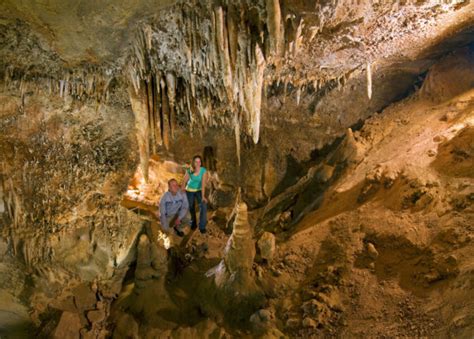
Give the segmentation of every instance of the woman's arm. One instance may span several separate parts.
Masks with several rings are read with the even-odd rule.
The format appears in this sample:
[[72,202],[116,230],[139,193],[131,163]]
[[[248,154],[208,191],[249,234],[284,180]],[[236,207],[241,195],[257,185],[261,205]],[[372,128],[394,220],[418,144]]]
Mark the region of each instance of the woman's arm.
[[181,187],[182,191],[185,191],[186,185],[189,180],[189,175],[187,170],[185,173],[185,175],[183,179],[183,183],[182,181]]
[[207,200],[205,196],[205,191],[208,179],[207,175],[208,175],[207,171],[203,174],[202,181],[202,189],[201,187],[202,193],[202,200],[207,203]]

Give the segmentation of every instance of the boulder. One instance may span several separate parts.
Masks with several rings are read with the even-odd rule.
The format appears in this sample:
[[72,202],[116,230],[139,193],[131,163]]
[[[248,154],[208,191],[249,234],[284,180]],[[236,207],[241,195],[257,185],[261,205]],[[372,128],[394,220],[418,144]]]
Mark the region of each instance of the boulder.
[[258,242],[258,247],[260,251],[260,254],[262,258],[270,262],[273,258],[275,253],[276,248],[275,239],[275,235],[269,232],[264,232],[262,236],[260,238]]
[[73,290],[74,302],[78,310],[87,310],[94,309],[97,301],[96,295],[91,289],[87,283],[78,286]]
[[302,325],[305,327],[311,328],[315,328],[319,325],[318,324],[314,319],[307,317],[303,319]]
[[113,338],[116,339],[124,338],[137,339],[139,338],[139,324],[135,321],[134,317],[127,313],[123,313],[118,319],[113,335]]
[[71,339],[77,338],[78,339],[80,338],[80,331],[82,327],[81,320],[79,314],[70,312],[64,312],[61,316],[60,320],[53,334],[53,339],[62,339],[66,338]]
[[367,250],[368,254],[371,258],[375,260],[378,256],[379,254],[375,247],[372,243],[368,243],[367,246]]

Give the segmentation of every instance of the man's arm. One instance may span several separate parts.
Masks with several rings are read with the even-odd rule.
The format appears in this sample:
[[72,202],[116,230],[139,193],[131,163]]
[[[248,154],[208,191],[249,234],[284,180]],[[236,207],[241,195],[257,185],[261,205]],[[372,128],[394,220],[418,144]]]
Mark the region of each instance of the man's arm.
[[166,231],[169,227],[166,215],[165,199],[166,195],[167,194],[163,195],[163,196],[160,201],[160,212],[159,210],[160,215],[160,219],[162,227]]

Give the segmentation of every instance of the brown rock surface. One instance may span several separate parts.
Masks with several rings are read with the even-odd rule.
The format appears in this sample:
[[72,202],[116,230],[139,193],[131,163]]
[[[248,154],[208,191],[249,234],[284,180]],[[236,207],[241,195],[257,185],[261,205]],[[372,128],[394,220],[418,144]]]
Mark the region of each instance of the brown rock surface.
[[257,243],[259,248],[261,257],[266,260],[271,261],[273,258],[275,254],[276,246],[275,241],[275,237],[272,233],[268,232],[264,232],[260,238]]
[[83,327],[79,316],[77,313],[64,312],[61,316],[59,323],[53,335],[53,338],[81,338],[79,333],[81,328]]

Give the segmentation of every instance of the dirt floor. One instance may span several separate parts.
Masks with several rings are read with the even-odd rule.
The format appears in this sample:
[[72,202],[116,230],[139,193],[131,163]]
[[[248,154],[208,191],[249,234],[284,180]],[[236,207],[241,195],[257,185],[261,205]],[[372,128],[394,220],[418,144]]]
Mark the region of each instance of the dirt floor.
[[[372,117],[359,132],[354,133],[359,147],[365,151],[364,160],[348,169],[327,192],[320,208],[306,216],[287,237],[281,237],[277,259],[266,271],[277,275],[277,285],[295,292],[275,301],[275,308],[291,335],[299,336],[328,334],[349,337],[383,336],[436,337],[471,337],[474,333],[473,270],[473,183],[474,167],[473,156],[474,90],[441,105],[431,104],[422,98],[414,97],[392,106],[379,115]],[[316,316],[316,325],[301,329],[305,319]]]

